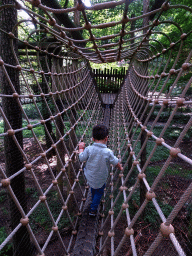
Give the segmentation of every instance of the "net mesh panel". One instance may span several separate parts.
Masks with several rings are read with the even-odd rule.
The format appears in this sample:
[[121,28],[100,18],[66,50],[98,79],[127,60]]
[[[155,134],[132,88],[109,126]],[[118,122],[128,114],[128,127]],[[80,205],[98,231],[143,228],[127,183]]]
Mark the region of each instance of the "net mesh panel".
[[[10,0],[0,7],[1,15],[7,12],[23,9],[28,13],[30,21],[22,20],[16,23],[12,29],[0,28],[2,43],[6,42],[7,51],[1,51],[0,68],[1,83],[0,130],[0,254],[29,255],[67,255],[73,250],[79,222],[89,188],[83,172],[84,163],[80,163],[78,157],[78,143],[84,141],[87,146],[91,144],[92,126],[103,121],[104,113],[102,98],[94,79],[88,62],[102,63],[129,60],[128,70],[111,111],[109,140],[108,145],[120,159],[123,166],[123,172],[111,166],[102,204],[98,226],[97,255],[107,255],[191,255],[192,251],[192,205],[191,196],[192,188],[191,177],[192,153],[191,79],[191,43],[192,39],[190,27],[186,26],[191,18],[192,11],[191,6],[175,5],[168,1],[158,8],[135,17],[127,12],[139,6],[139,1],[126,1],[99,3],[89,7],[84,6],[80,0],[75,8],[53,9],[35,1],[25,1],[26,7]],[[58,14],[71,13],[78,10],[84,19],[84,27],[70,28],[59,25],[53,17]],[[104,9],[118,10],[121,15],[120,20],[102,24],[90,24],[87,17],[93,13],[100,14]],[[34,29],[27,34],[17,34],[17,28],[27,30],[32,23]],[[76,39],[73,32],[82,31],[85,39]],[[185,19],[177,21],[177,14],[183,15]],[[106,30],[106,36],[100,36],[100,29]],[[36,12],[31,9],[37,7]]]

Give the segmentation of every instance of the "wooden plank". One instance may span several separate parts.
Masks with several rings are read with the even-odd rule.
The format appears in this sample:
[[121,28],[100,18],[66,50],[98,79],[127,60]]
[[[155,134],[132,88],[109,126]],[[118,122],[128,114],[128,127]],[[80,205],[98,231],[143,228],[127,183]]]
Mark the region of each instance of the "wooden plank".
[[107,105],[107,104],[111,105],[114,104],[115,99],[117,95],[117,93],[101,93],[101,96],[103,103]]
[[104,116],[103,123],[109,130],[110,118],[110,105],[106,105],[104,112]]
[[98,234],[98,225],[99,213],[95,218],[91,218],[88,213],[89,213],[89,208],[92,200],[91,195],[91,193],[90,188],[88,194],[82,214],[82,217],[79,225],[78,232],[76,240],[75,245],[71,254],[69,255],[74,256],[81,256],[79,255],[91,256],[95,255],[96,251],[95,250],[97,234]]

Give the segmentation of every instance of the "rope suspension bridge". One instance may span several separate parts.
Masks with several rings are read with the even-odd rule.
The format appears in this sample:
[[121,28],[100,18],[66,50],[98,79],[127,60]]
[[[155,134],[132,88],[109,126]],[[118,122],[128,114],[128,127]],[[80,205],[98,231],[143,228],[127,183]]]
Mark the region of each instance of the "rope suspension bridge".
[[[191,114],[192,104],[191,89],[192,73],[192,31],[190,26],[186,26],[192,16],[192,6],[182,5],[172,5],[172,1],[166,1],[160,6],[150,11],[148,7],[149,1],[144,2],[142,15],[128,17],[129,10],[139,1],[125,0],[101,3],[87,7],[79,0],[75,7],[63,9],[50,5],[50,1],[31,0],[23,1],[3,0],[0,9],[0,38],[1,42],[0,69],[1,86],[0,91],[0,142],[1,146],[0,157],[0,255],[85,255],[110,255],[115,256],[128,255],[192,255],[192,153],[192,118]],[[84,164],[78,160],[78,144],[83,141],[88,146],[92,141],[92,126],[102,122],[110,129],[108,145],[120,159],[123,166],[122,172],[111,166],[102,202],[96,218],[89,218],[88,212],[91,196],[83,171]],[[103,78],[91,69],[90,62],[101,63],[117,62],[123,60],[128,61],[125,75],[120,77],[118,84],[110,73]],[[117,7],[123,10],[118,21],[95,25],[90,23],[87,14]],[[84,21],[84,26],[67,26],[60,24],[60,17],[70,17],[74,12],[80,12]],[[17,21],[17,11],[25,10],[29,18]],[[114,85],[104,92],[98,83],[102,80]],[[111,35],[96,37],[95,32],[110,28]],[[20,29],[28,28],[31,23],[33,28],[23,36]],[[181,14],[185,19],[179,21],[173,13]],[[82,38],[82,31],[86,31],[86,37]]]

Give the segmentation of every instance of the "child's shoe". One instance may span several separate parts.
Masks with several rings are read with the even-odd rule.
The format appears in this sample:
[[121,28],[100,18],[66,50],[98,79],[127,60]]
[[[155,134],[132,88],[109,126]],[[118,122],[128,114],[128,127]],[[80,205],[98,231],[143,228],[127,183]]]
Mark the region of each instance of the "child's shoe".
[[96,217],[97,213],[97,211],[90,211],[89,214],[90,217]]

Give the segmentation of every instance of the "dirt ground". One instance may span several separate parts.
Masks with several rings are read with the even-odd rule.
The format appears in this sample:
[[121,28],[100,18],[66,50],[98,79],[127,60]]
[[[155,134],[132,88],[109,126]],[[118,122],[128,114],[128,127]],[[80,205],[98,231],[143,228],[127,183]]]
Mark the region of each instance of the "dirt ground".
[[[186,179],[185,177],[167,176],[165,175],[161,181],[155,192],[159,194],[168,205],[174,206],[190,183],[192,178],[191,166],[177,158],[172,161],[170,165],[174,168],[176,166],[186,170],[191,174],[191,179]],[[142,256],[149,246],[154,240],[158,233],[158,228],[155,232],[153,224],[147,223],[141,219],[138,220],[134,226],[137,250],[138,252],[138,256]],[[191,255],[191,244],[189,240],[189,231],[190,213],[188,207],[186,206],[192,203],[188,201],[174,222],[175,230],[181,244],[186,250],[187,255]],[[48,167],[43,158],[32,165],[38,178],[43,190],[44,192],[52,180],[49,174]],[[7,197],[3,192],[0,196],[0,228],[5,226],[8,233],[10,232],[10,221],[9,214],[7,214],[9,207]],[[31,162],[35,160],[37,155],[40,151],[39,147],[31,137],[30,139],[24,139],[24,149],[27,156],[30,161]],[[169,239],[164,239],[154,254],[155,256],[169,255],[173,256],[178,254],[170,244]],[[122,216],[115,229],[115,248],[120,243],[122,236],[127,225],[126,217]],[[60,243],[57,239],[53,237],[46,250],[46,256],[63,255],[61,250]],[[180,148],[182,153],[191,158],[192,154],[192,141],[181,142]],[[132,252],[130,248],[130,241],[127,239],[119,255],[126,256],[132,255]],[[67,246],[71,237],[71,228],[69,225],[62,233],[62,238],[66,246]],[[26,180],[26,185],[27,189],[33,189],[34,183],[32,176],[28,173],[25,174]],[[46,230],[37,236],[37,238],[42,246],[47,236]],[[56,172],[56,157],[52,156],[49,160],[49,163],[53,170],[53,172]],[[103,256],[107,256],[111,255],[110,250],[110,240],[108,240],[105,250],[103,252]],[[4,168],[4,155],[2,151],[0,154],[0,160],[1,168]],[[164,163],[160,161],[150,164],[151,167],[156,165],[160,166]],[[28,208],[33,205],[33,200],[29,196]],[[166,188],[162,189],[165,183],[169,185]],[[163,251],[168,247],[169,254]],[[99,239],[96,247],[99,249]],[[174,143],[174,141],[170,141],[170,145]],[[41,146],[45,149],[45,145]],[[136,204],[134,208],[138,208]]]

